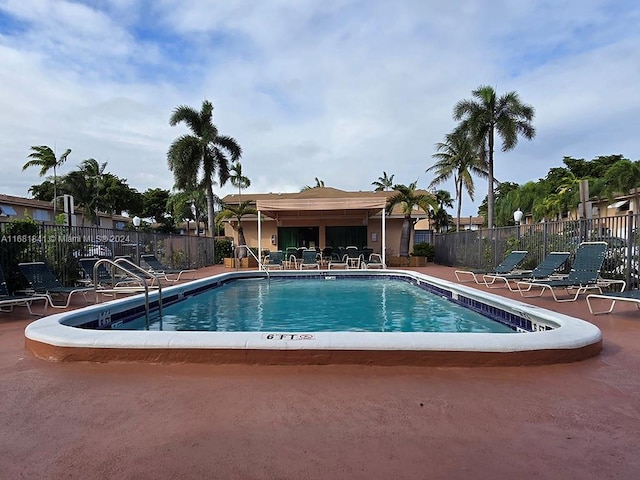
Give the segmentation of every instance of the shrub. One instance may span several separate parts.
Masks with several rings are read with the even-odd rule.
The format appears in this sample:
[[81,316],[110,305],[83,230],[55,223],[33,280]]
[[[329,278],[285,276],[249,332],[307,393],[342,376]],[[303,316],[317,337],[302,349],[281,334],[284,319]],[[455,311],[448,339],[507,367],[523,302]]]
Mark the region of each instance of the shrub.
[[433,261],[435,254],[435,247],[429,243],[424,242],[422,243],[415,244],[413,250],[412,255],[415,256],[426,257],[428,261]]
[[222,239],[217,239],[214,240],[215,244],[215,256],[214,263],[219,264],[223,263],[223,259],[232,257],[232,252],[231,239],[226,238]]

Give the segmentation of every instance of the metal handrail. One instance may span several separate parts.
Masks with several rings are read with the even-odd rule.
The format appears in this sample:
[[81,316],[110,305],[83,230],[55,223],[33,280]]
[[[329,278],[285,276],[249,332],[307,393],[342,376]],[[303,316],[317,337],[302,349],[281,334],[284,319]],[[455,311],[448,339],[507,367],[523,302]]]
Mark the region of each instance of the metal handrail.
[[271,279],[270,278],[269,270],[263,265],[261,261],[247,245],[238,245],[234,247],[234,261],[237,271],[239,268],[239,261],[238,263],[239,258],[237,254],[239,248],[244,248],[257,262],[259,271],[264,271],[267,277],[267,278]]
[[[144,289],[145,301],[145,316],[146,328],[148,331],[150,327],[149,310],[149,286],[145,278],[136,274],[113,261],[109,259],[100,259],[94,264],[93,271],[93,280],[96,303],[98,303],[99,293],[118,292],[127,291],[127,288],[117,287],[113,273],[114,270],[119,269],[123,271],[128,277],[142,283]],[[100,288],[99,275],[98,273],[99,269],[104,263],[112,267],[112,288],[108,289]]]
[[[146,270],[132,262],[126,258],[122,257],[115,260],[116,265],[124,264],[133,269],[141,273],[147,277],[152,279],[152,286],[157,280],[158,288],[158,300],[160,323],[160,329],[162,329],[163,307],[162,290],[162,286],[159,277],[150,271]],[[123,270],[128,271],[128,269],[121,267]],[[146,280],[145,283],[146,286]]]

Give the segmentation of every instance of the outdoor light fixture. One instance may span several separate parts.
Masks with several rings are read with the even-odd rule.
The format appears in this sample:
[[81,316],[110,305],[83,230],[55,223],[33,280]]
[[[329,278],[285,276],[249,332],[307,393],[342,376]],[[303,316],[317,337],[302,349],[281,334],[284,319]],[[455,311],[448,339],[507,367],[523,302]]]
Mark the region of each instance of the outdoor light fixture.
[[136,229],[140,226],[141,222],[141,220],[138,216],[134,216],[132,220],[133,224]]
[[515,212],[514,210],[513,216],[515,223],[519,225],[520,224],[523,217],[523,212],[518,208]]

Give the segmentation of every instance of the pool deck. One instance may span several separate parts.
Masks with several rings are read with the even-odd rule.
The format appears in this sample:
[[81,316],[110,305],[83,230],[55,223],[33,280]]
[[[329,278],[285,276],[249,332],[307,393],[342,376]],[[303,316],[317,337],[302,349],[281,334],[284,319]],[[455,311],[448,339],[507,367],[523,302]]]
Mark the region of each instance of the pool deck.
[[[508,367],[249,366],[240,365],[93,363],[50,363],[33,357],[24,348],[24,327],[34,319],[20,306],[12,314],[0,313],[0,372],[2,409],[0,415],[0,479],[205,479],[505,479],[640,479],[640,312],[632,305],[619,304],[613,314],[592,316],[583,298],[571,303],[556,303],[548,296],[523,301],[590,321],[603,332],[603,350],[599,356],[572,364]],[[455,282],[453,268],[430,265],[416,270]],[[217,267],[198,270],[198,278],[229,269]],[[520,296],[505,289],[491,289],[493,293],[520,300]],[[82,306],[81,297],[73,302],[73,307]]]

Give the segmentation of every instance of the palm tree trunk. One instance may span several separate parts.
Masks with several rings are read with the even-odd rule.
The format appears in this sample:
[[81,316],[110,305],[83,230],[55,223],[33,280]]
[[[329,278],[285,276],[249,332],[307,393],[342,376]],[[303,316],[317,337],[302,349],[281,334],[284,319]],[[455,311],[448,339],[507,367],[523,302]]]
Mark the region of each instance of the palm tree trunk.
[[[243,228],[241,224],[239,222],[238,231],[238,245],[246,245],[246,241]],[[240,248],[242,249],[238,249],[237,257],[239,258],[243,258],[248,256],[248,252],[246,252],[246,248]]]
[[458,179],[456,179],[456,193],[458,201],[457,211],[456,230],[458,233],[460,230],[460,220],[461,214],[462,192],[462,178]]
[[209,234],[212,239],[212,255],[214,265],[215,263],[215,237],[214,232],[215,228],[214,209],[213,205],[214,203],[213,190],[211,184],[207,184],[206,189],[207,213]]
[[494,129],[492,125],[489,131],[488,138],[489,155],[488,168],[488,192],[487,203],[488,207],[487,211],[488,217],[488,228],[491,229],[494,225],[494,203],[495,201],[494,194]]
[[405,216],[404,219],[401,232],[399,256],[404,257],[408,257],[409,255],[410,234],[411,234],[412,220],[410,216]]
[[53,217],[54,223],[55,225],[57,210],[57,182],[56,169],[55,164],[53,168],[54,172],[53,192],[54,194],[53,213]]

